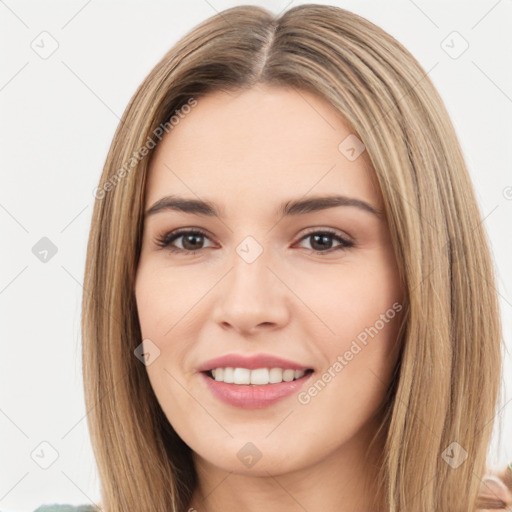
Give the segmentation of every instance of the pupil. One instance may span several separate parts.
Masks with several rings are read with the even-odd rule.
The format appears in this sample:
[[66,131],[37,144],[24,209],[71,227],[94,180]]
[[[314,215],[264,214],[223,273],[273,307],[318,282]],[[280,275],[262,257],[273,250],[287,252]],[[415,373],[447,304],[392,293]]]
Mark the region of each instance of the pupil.
[[[329,235],[313,235],[313,239],[314,241],[312,245],[315,250],[314,245],[317,241],[319,239],[323,240],[325,242],[326,239],[328,241],[326,245],[324,244],[325,245],[320,244],[320,249],[325,249],[327,244],[327,246],[328,246],[332,244],[332,242]],[[331,243],[331,244],[329,244],[329,240]]]
[[202,235],[197,235],[191,234],[193,235],[188,235],[184,237],[184,244],[183,242],[184,247],[192,250],[197,249],[197,246],[201,244],[199,243],[193,244],[192,242],[191,246],[187,247],[187,245],[191,239],[198,239],[202,238]]

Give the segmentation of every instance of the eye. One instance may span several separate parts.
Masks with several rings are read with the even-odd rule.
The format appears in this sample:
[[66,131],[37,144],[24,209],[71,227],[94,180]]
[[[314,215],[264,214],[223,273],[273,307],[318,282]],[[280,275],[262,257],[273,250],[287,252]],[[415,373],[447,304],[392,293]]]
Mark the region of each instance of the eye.
[[[324,254],[333,252],[339,250],[345,250],[355,245],[354,242],[348,240],[342,237],[335,231],[327,228],[320,230],[316,229],[311,231],[301,238],[301,241],[309,239],[312,247],[310,250],[316,254]],[[341,244],[332,248],[333,239]]]
[[[209,239],[206,233],[199,229],[187,229],[174,231],[157,238],[155,242],[161,248],[165,248],[172,252],[194,254],[203,249],[204,240]],[[347,240],[341,236],[335,231],[328,228],[320,230],[316,228],[301,238],[299,242],[309,239],[312,243],[312,248],[309,250],[317,254],[324,254],[333,252],[339,250],[345,250],[354,246],[354,242]],[[174,242],[181,239],[181,247],[177,247]],[[332,247],[333,240],[339,242],[338,246]]]
[[[168,233],[161,237],[157,238],[156,242],[159,247],[167,249],[172,252],[185,252],[193,254],[197,251],[202,249],[201,245],[207,237],[206,233],[198,229],[192,230],[180,230]],[[173,245],[173,242],[180,239],[183,239],[181,243],[182,247],[177,247]]]

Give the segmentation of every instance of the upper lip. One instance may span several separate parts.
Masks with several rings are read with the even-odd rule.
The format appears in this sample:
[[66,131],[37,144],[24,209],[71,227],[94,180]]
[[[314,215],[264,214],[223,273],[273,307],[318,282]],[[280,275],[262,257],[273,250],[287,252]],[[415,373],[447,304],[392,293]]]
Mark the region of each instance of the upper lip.
[[313,368],[300,364],[296,362],[268,354],[258,354],[250,356],[246,356],[238,354],[228,354],[207,361],[198,367],[198,371],[202,372],[211,370],[217,368],[224,368],[228,367],[253,369],[264,368],[274,368],[290,369],[307,370]]

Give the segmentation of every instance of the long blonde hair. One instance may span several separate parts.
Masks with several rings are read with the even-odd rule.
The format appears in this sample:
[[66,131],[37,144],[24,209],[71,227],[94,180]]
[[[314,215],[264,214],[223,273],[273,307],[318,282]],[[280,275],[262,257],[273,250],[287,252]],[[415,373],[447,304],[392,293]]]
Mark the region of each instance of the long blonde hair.
[[[363,18],[339,7],[309,4],[294,7],[278,17],[258,6],[243,6],[227,9],[197,26],[168,51],[135,92],[115,133],[98,187],[88,245],[84,284],[82,326],[84,388],[91,439],[100,477],[103,509],[107,512],[185,512],[197,481],[190,448],[178,437],[159,406],[143,364],[133,354],[141,339],[133,287],[141,245],[146,174],[157,136],[179,108],[213,90],[240,91],[259,83],[313,91],[334,106],[366,147],[379,181],[406,300],[399,361],[383,408],[384,418],[379,433],[386,433],[379,490],[389,511],[475,511],[480,480],[484,474],[500,387],[502,335],[493,263],[473,188],[456,134],[441,98],[426,73],[410,53],[385,31]],[[461,465],[450,463],[455,453]]]

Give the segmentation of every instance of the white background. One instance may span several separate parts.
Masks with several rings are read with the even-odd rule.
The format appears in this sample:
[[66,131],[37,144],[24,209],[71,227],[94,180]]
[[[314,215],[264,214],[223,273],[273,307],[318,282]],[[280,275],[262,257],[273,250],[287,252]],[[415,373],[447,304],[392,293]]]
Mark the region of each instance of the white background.
[[[219,0],[159,1],[110,1],[104,0],[30,1],[0,0],[1,65],[0,69],[1,143],[0,222],[2,232],[0,278],[0,307],[2,331],[0,366],[0,511],[32,511],[44,503],[83,504],[100,501],[99,486],[87,430],[82,387],[80,337],[80,305],[87,238],[96,187],[109,146],[120,117],[137,86],[168,49],[197,24],[217,12],[239,3]],[[506,388],[501,405],[501,440],[497,429],[489,461],[502,466],[512,459],[512,325],[511,225],[512,221],[512,144],[512,30],[512,0],[450,1],[403,0],[327,2],[356,12],[385,29],[407,47],[423,66],[443,97],[460,138],[488,230],[497,267],[505,339],[508,347],[506,357]],[[467,50],[454,60],[440,44],[455,30],[470,44]],[[57,246],[57,253],[44,264],[31,251],[40,238],[47,237]],[[58,452],[58,459],[47,469],[43,469],[30,457],[34,449],[48,459],[52,451],[42,441],[50,443]],[[303,2],[253,2],[277,13]],[[51,48],[51,37],[59,44],[55,53],[43,60],[30,45]]]

